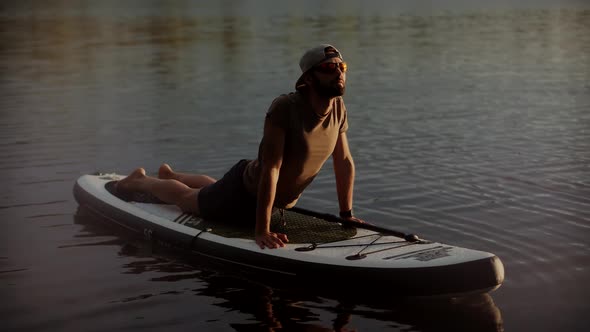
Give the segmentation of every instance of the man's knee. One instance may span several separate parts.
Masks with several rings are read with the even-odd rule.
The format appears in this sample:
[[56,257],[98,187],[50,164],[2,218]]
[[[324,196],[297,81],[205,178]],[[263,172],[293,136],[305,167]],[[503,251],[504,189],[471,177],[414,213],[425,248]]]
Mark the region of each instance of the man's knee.
[[183,212],[190,213],[198,215],[200,212],[198,201],[198,194],[199,190],[190,190],[192,191],[188,192],[181,197],[177,203],[177,205]]

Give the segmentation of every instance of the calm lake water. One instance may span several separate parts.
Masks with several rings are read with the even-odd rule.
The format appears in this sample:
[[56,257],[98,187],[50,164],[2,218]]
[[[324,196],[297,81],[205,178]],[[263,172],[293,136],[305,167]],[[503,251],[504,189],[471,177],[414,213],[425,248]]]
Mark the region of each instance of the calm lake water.
[[[583,1],[526,1],[522,3],[474,1],[308,1],[282,3],[267,1],[222,1],[207,3],[187,1],[75,1],[7,1],[0,4],[0,167],[3,186],[0,200],[0,329],[4,331],[134,331],[139,330],[266,331],[281,327],[287,331],[357,330],[362,331],[587,331],[590,327],[590,142],[590,3]],[[305,49],[323,41],[338,46],[349,66],[346,100],[350,123],[349,140],[357,166],[355,211],[361,218],[385,226],[410,231],[424,238],[496,253],[507,268],[504,286],[487,296],[443,301],[394,299],[373,303],[366,298],[345,300],[296,286],[276,286],[153,248],[80,211],[70,191],[78,176],[96,171],[126,173],[141,165],[154,173],[161,162],[167,162],[178,169],[220,177],[237,159],[255,157],[265,112],[275,96],[292,91],[299,73],[298,60]],[[299,202],[300,206],[332,213],[338,212],[334,182],[329,163]],[[354,280],[342,280],[354,288]]]

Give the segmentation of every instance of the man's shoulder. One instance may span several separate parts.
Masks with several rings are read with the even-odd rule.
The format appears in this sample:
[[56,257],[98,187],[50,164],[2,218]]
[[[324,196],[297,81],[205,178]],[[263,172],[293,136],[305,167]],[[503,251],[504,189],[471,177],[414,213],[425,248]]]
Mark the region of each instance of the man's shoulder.
[[287,94],[282,94],[274,99],[271,105],[266,114],[266,118],[276,125],[277,125],[283,128],[288,128],[291,120],[293,116],[294,103],[296,102],[292,93]]
[[290,103],[289,96],[288,94],[281,94],[272,101],[271,105],[271,109],[274,108],[278,107],[283,106],[286,104]]
[[283,104],[295,104],[300,103],[304,100],[302,94],[299,92],[291,92],[286,94],[282,94],[275,99],[275,103],[276,102]]
[[270,108],[270,111],[275,112],[287,112],[295,107],[303,105],[303,98],[299,92],[292,92],[287,94],[282,94],[274,99]]

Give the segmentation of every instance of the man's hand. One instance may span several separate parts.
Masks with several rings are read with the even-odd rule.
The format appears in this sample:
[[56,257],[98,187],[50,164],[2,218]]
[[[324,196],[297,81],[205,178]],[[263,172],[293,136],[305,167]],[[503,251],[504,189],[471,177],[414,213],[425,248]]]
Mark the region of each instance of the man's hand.
[[360,223],[365,223],[365,221],[361,219],[357,218],[353,216],[352,217],[344,218],[343,219],[348,221]]
[[288,239],[286,235],[281,233],[267,232],[268,233],[256,234],[255,240],[262,250],[266,247],[273,249],[277,248],[284,247],[286,242],[288,242]]

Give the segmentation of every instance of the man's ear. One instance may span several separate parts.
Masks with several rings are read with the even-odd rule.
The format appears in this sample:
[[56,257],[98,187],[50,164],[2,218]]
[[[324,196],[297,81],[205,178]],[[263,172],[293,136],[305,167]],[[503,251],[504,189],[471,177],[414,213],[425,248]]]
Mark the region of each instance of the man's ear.
[[308,72],[304,74],[303,80],[306,85],[311,87],[314,81],[312,75],[314,74],[310,71],[308,71]]

